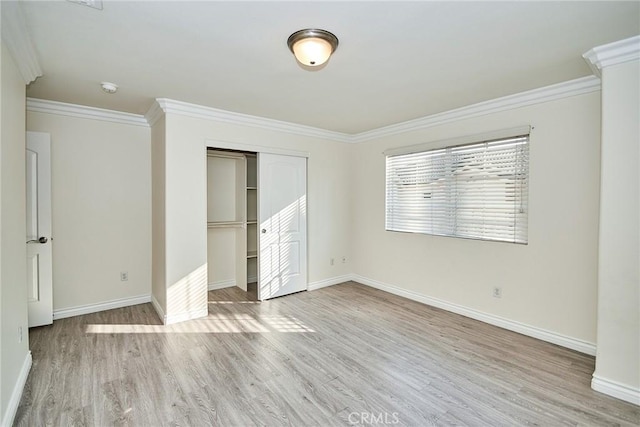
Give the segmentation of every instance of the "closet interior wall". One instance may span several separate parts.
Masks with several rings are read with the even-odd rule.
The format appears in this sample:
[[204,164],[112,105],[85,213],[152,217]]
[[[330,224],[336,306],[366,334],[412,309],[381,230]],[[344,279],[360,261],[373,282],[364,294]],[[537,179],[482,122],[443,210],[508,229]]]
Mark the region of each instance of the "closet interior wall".
[[247,170],[246,177],[246,204],[247,226],[247,280],[249,284],[256,283],[258,279],[258,195],[257,172],[257,154],[245,154]]

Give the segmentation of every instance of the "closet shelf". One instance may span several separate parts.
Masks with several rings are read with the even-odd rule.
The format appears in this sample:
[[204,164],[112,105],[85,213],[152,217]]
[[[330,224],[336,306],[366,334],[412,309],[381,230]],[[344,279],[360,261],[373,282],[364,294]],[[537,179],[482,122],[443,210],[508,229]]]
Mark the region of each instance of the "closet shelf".
[[249,190],[257,190],[257,187],[255,186],[247,186],[246,189]]
[[209,221],[211,222],[207,222],[207,227],[210,228],[243,228],[245,223],[243,222],[245,221]]
[[253,258],[257,258],[257,251],[248,251],[247,254],[247,258],[249,259]]
[[253,219],[249,219],[248,221],[247,219],[247,225],[253,225],[257,224],[257,220]]

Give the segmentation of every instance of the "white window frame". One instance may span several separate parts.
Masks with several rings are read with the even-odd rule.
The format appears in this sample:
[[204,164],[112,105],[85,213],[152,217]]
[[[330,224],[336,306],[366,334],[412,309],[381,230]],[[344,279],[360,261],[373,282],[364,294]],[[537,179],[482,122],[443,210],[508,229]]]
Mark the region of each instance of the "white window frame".
[[528,244],[528,199],[530,127],[495,132],[484,135],[396,149],[386,151],[385,227],[387,231],[416,233],[481,240]]

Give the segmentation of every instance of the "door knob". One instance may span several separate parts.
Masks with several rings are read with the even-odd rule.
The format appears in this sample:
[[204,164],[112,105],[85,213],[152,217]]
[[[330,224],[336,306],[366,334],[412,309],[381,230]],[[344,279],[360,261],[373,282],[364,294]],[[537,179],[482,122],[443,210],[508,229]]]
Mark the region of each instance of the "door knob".
[[265,234],[267,231],[267,230],[263,228],[261,231],[261,233]]
[[48,240],[46,236],[45,238],[44,236],[37,239],[33,239],[26,242],[27,243],[38,243],[43,244],[47,243]]

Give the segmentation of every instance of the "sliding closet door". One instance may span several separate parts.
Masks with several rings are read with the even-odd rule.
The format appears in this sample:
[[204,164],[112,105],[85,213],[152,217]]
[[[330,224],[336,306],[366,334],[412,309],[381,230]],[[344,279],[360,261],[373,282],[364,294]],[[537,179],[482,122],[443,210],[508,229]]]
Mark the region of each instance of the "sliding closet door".
[[271,154],[258,153],[259,199],[259,260],[258,299],[263,300],[289,294],[307,289],[306,218],[306,158]]

